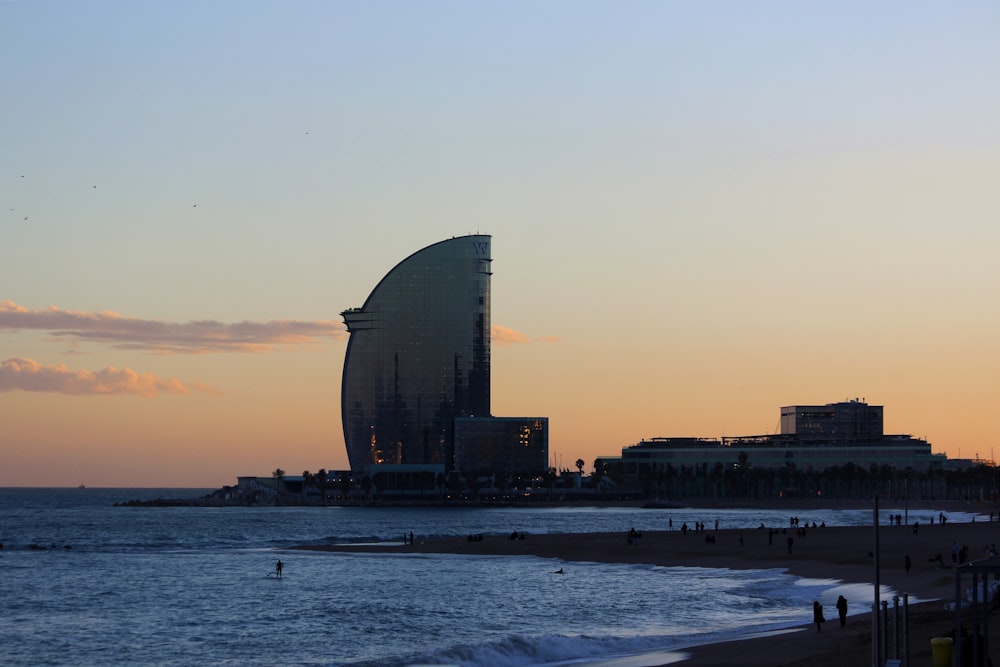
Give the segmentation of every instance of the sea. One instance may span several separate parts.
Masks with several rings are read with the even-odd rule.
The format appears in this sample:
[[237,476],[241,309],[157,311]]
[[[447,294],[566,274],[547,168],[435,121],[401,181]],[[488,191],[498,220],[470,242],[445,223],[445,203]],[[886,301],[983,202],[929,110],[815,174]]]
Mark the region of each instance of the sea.
[[[532,534],[664,530],[700,522],[711,528],[788,527],[788,512],[707,508],[551,507],[424,508],[121,506],[129,500],[200,498],[208,489],[0,488],[0,663],[7,665],[155,665],[412,667],[418,665],[459,665],[463,667],[649,667],[678,661],[694,645],[771,633],[809,622],[814,599],[831,608],[839,594],[856,601],[873,599],[870,584],[799,578],[775,569],[745,570],[574,562],[528,557],[313,552],[289,549],[293,546],[347,543],[399,544],[411,531],[416,541],[445,536]],[[816,510],[799,516],[799,522],[831,526],[871,525],[871,510]],[[938,510],[909,510],[908,520],[928,523]],[[973,516],[949,511],[949,520],[970,521]],[[882,523],[902,508],[884,508]],[[273,566],[280,558],[284,576],[276,578]]]

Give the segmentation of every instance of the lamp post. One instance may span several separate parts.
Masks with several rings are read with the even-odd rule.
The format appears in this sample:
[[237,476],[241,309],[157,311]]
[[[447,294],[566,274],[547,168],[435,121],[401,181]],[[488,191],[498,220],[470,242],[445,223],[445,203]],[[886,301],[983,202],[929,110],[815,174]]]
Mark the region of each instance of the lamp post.
[[878,667],[881,663],[880,657],[881,637],[880,610],[880,561],[879,538],[879,509],[878,494],[877,489],[874,498],[873,520],[874,532],[874,600],[872,610],[872,667]]

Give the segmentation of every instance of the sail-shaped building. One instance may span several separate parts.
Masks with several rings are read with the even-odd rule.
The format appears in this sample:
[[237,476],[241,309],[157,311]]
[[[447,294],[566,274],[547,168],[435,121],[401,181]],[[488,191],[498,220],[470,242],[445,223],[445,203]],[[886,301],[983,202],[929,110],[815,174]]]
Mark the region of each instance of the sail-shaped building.
[[[506,445],[488,434],[506,433],[509,429],[499,429],[490,414],[491,293],[491,236],[477,234],[446,239],[415,252],[392,268],[372,291],[362,307],[345,310],[342,314],[350,335],[343,368],[341,406],[345,442],[352,470],[359,471],[374,465],[408,464],[413,465],[440,464],[444,470],[495,468],[498,448],[502,452]],[[530,449],[537,450],[538,456],[514,458],[516,465],[544,470],[547,458],[547,419],[525,418],[525,423],[540,424]],[[461,419],[461,433],[473,449],[456,448],[456,419]],[[476,450],[491,451],[489,464],[477,459]]]

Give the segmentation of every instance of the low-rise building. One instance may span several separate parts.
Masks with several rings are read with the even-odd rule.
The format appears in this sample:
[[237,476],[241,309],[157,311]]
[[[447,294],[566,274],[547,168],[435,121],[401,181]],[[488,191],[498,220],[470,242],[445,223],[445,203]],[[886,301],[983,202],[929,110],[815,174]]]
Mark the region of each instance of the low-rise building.
[[887,435],[883,433],[883,406],[871,406],[859,400],[823,405],[781,407],[781,434],[717,438],[661,437],[645,440],[623,449],[621,457],[599,457],[598,465],[621,468],[638,474],[642,467],[688,469],[707,472],[720,464],[725,468],[781,469],[786,468],[817,472],[850,464],[864,468],[887,466],[898,469],[922,472],[942,467],[946,460],[945,454],[932,454],[930,442],[907,435]]

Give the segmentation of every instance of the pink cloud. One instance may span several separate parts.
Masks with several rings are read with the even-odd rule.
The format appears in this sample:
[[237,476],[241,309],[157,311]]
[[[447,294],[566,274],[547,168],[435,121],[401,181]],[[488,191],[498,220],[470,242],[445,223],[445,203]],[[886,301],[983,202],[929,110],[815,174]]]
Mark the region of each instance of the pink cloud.
[[0,330],[48,330],[54,338],[74,341],[90,341],[107,344],[117,349],[140,350],[168,354],[172,353],[263,352],[318,344],[324,341],[344,339],[347,335],[344,324],[329,320],[308,321],[276,320],[257,322],[222,323],[212,320],[175,323],[128,317],[107,310],[97,313],[63,310],[53,306],[44,310],[31,310],[10,301],[0,301]]
[[509,328],[498,325],[493,325],[491,333],[491,342],[500,345],[523,344],[530,344],[536,342],[558,342],[558,339],[554,337],[538,337],[533,339],[519,332]]
[[[80,354],[79,343],[87,341],[106,344],[116,349],[145,351],[162,354],[182,353],[191,354],[226,352],[255,353],[315,345],[331,340],[347,339],[346,327],[340,322],[329,320],[306,321],[280,320],[229,323],[207,320],[178,323],[127,317],[111,310],[94,313],[66,310],[53,306],[47,309],[31,310],[10,301],[0,301],[0,330],[47,330],[55,340],[69,341],[71,354]],[[496,345],[527,344],[538,342],[558,342],[554,337],[531,338],[510,328],[494,325],[491,339]]]
[[0,392],[21,390],[25,391],[50,392],[74,395],[131,395],[151,397],[161,394],[189,394],[193,391],[218,393],[199,384],[184,384],[174,379],[161,379],[150,373],[139,373],[130,369],[105,368],[95,372],[85,370],[73,371],[64,365],[44,366],[33,360],[22,358],[9,358],[0,363]]

